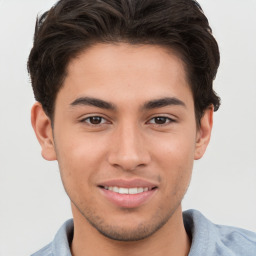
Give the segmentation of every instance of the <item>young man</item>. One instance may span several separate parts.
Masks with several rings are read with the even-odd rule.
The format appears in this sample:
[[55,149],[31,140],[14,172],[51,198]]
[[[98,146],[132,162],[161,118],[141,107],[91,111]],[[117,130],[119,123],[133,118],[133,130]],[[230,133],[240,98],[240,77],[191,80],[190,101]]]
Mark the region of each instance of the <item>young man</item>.
[[181,202],[189,184],[194,161],[202,157],[210,140],[213,111],[219,108],[219,99],[211,87],[219,64],[219,50],[206,18],[197,2],[190,0],[61,0],[38,20],[35,33],[34,44],[29,57],[28,66],[37,103],[32,108],[32,124],[42,148],[42,154],[45,159],[58,161],[64,187],[71,201],[73,220],[68,221],[61,227],[53,241],[34,255],[73,255],[77,256],[96,255],[188,255],[192,256],[207,255],[238,255],[249,256],[256,255],[256,235],[246,230],[214,225],[200,213],[192,210],[182,213]]

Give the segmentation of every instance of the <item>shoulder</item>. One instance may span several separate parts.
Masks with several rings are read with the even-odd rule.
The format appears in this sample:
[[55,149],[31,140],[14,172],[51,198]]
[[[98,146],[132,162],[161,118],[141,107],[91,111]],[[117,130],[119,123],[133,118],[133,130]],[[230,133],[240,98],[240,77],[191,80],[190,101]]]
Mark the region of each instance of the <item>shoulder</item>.
[[53,256],[52,245],[52,243],[51,243],[47,245],[35,253],[30,256]]
[[189,256],[200,255],[204,255],[235,256],[256,256],[256,233],[242,229],[234,227],[219,225],[214,224],[206,218],[199,212],[195,210],[190,210],[183,213],[184,224],[187,231],[191,236],[192,240],[191,252],[190,252]]
[[71,256],[71,254],[69,245],[73,238],[73,231],[74,227],[72,218],[63,224],[55,236],[53,241],[41,249],[37,252],[31,255],[32,256]]
[[239,228],[231,227],[227,226],[215,225],[216,231],[216,235],[219,239],[218,238],[219,243],[222,247],[226,248],[233,252],[234,255],[252,256],[256,256],[256,234],[250,231]]

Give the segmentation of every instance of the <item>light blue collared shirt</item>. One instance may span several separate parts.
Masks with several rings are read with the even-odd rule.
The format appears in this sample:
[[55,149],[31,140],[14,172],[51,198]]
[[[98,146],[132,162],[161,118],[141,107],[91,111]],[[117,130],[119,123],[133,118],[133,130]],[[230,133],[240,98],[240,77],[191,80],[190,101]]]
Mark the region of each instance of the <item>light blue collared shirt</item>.
[[[217,225],[214,224],[204,217],[199,211],[193,210],[184,211],[183,213],[184,224],[187,232],[192,239],[192,245],[188,256],[256,256],[256,233],[251,232],[243,229],[232,227]],[[57,233],[53,241],[33,255],[31,256],[71,256],[70,248],[69,246],[73,237],[73,220],[71,219],[64,223]]]

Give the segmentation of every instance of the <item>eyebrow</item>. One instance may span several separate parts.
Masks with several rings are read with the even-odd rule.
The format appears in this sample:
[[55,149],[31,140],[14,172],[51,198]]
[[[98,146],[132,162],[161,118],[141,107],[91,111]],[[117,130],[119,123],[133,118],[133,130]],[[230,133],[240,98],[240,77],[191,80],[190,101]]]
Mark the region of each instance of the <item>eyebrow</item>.
[[147,102],[143,105],[143,109],[149,110],[152,109],[160,108],[172,105],[179,106],[181,106],[186,107],[185,103],[177,98],[175,97],[164,97],[166,98],[155,99],[157,100],[152,100]]
[[104,109],[111,110],[116,110],[116,107],[112,104],[103,100],[90,97],[81,97],[79,98],[78,98],[70,104],[72,105],[70,106],[78,106],[80,105],[93,106]]
[[[103,109],[111,110],[115,110],[117,109],[115,105],[111,103],[107,102],[103,100],[91,97],[79,97],[70,104],[72,106],[94,106]],[[186,107],[185,103],[175,97],[164,97],[166,98],[162,98],[148,101],[142,107],[142,109],[147,110],[153,109],[160,108],[173,105]]]

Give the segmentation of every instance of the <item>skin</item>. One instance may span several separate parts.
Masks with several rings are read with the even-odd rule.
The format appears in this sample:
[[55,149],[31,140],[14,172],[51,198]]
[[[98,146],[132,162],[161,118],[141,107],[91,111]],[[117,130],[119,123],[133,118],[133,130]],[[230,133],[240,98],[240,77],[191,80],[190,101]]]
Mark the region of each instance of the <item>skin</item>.
[[[88,49],[69,63],[65,82],[56,97],[53,130],[51,121],[44,112],[40,103],[35,103],[32,109],[32,124],[42,148],[42,156],[47,160],[57,160],[65,189],[71,201],[74,223],[74,236],[71,247],[72,255],[107,255],[179,255],[189,255],[190,241],[183,226],[181,203],[190,181],[194,161],[202,157],[210,140],[213,110],[211,105],[205,112],[201,120],[201,127],[196,126],[193,97],[187,80],[182,61],[171,51],[159,46],[141,45],[137,46],[121,43],[119,44],[98,44]],[[106,199],[98,185],[113,179],[131,180],[136,178],[149,182],[157,186],[153,194],[147,201],[137,207],[128,208],[115,205]],[[87,102],[88,97],[106,102],[112,108],[105,108],[94,101]],[[166,98],[172,99],[159,105],[151,103]],[[93,121],[92,116],[96,117]]]

